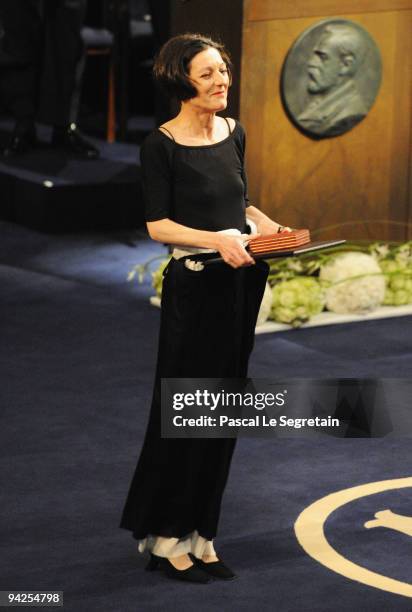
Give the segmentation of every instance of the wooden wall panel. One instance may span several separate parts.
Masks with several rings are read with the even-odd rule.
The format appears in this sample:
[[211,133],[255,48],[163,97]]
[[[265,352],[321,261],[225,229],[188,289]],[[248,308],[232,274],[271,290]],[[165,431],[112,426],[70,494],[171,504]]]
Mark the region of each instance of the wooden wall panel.
[[295,0],[291,1],[283,0],[245,0],[245,20],[250,21],[295,18],[325,16],[325,15],[360,14],[371,12],[407,10],[412,8],[412,0]]
[[[411,175],[412,169],[410,161],[412,153],[412,29],[412,10],[402,14],[398,13],[395,36],[396,43],[392,63],[395,76],[394,81],[394,89],[392,97],[392,138],[390,156],[391,163],[389,176],[390,182],[389,207],[391,219],[408,224],[412,222],[411,197],[412,179]],[[399,233],[400,238],[412,238],[412,226],[406,225],[405,234]]]
[[[283,19],[244,22],[243,41],[240,117],[247,131],[247,163],[250,195],[257,205],[269,215],[285,224],[309,227],[313,230],[337,224],[341,227],[321,235],[354,238],[405,238],[407,229],[375,222],[390,219],[406,223],[409,213],[408,181],[410,172],[411,96],[411,39],[412,11],[403,10],[361,14],[344,14],[339,16],[358,22],[371,33],[381,50],[384,68],[381,88],[374,106],[366,118],[356,127],[342,136],[316,141],[304,135],[291,124],[281,104],[279,87],[282,64],[288,50],[300,33],[326,15],[317,18]],[[246,14],[250,14],[253,7],[248,3]],[[253,6],[264,6],[259,0]]]

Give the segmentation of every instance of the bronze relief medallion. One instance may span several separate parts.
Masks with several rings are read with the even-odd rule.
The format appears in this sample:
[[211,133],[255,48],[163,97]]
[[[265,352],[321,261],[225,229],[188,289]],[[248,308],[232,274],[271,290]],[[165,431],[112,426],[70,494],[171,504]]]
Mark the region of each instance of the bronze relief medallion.
[[304,133],[315,138],[331,137],[345,133],[365,118],[374,103],[380,87],[382,72],[382,63],[379,49],[370,34],[362,27],[353,21],[342,19],[328,19],[317,23],[303,32],[289,50],[282,69],[281,90],[283,103],[290,118]]

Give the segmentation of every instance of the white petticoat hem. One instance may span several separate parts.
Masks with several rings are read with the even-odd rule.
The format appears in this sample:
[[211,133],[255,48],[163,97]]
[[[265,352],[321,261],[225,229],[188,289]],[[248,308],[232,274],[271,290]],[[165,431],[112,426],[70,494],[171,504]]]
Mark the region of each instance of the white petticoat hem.
[[185,554],[192,553],[195,557],[200,559],[205,555],[216,555],[212,540],[206,540],[195,530],[183,538],[173,538],[151,535],[139,541],[138,550],[142,553],[147,550],[157,556],[170,558],[179,556]]

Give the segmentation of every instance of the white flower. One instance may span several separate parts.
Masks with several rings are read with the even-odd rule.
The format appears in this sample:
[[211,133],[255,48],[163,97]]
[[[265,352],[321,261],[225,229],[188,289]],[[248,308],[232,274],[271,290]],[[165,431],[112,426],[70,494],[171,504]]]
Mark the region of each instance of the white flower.
[[384,258],[388,256],[390,250],[389,245],[385,244],[377,244],[373,246],[373,250],[372,255],[379,260]]
[[266,285],[259,312],[257,320],[257,326],[261,325],[266,322],[268,318],[271,311],[272,303],[272,290],[268,282]]
[[339,254],[322,266],[320,272],[320,279],[326,283],[326,306],[328,310],[337,313],[365,313],[374,309],[382,303],[385,295],[385,280],[378,263],[373,257],[365,253],[353,252],[347,252]]

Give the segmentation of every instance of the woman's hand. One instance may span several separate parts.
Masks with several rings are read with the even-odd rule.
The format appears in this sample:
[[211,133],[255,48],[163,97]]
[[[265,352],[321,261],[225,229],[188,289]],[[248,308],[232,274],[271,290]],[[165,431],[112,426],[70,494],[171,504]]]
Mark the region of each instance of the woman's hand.
[[247,243],[254,238],[256,238],[261,234],[253,234],[231,235],[220,233],[216,233],[216,247],[225,262],[234,268],[255,264],[255,260],[249,255],[245,248],[245,243]]
[[263,236],[273,234],[284,232],[289,232],[293,230],[289,227],[281,226],[281,225],[269,219],[261,219],[257,224],[257,229],[259,233]]
[[257,231],[260,235],[265,236],[282,232],[289,232],[293,230],[289,227],[285,227],[274,221],[255,206],[251,205],[246,208],[246,215],[249,219],[255,223]]

